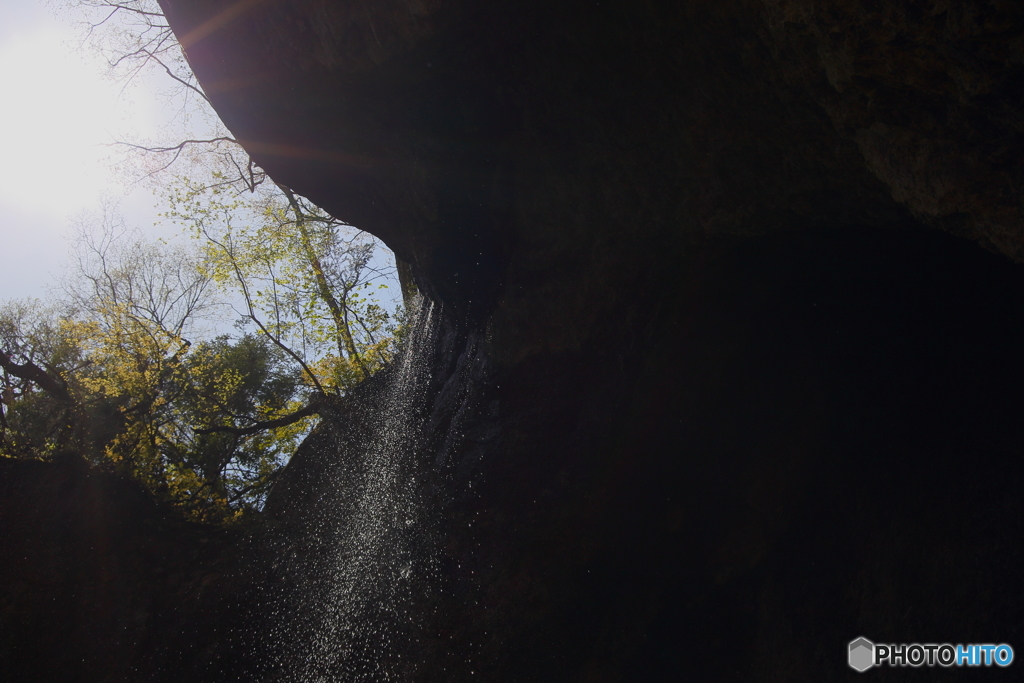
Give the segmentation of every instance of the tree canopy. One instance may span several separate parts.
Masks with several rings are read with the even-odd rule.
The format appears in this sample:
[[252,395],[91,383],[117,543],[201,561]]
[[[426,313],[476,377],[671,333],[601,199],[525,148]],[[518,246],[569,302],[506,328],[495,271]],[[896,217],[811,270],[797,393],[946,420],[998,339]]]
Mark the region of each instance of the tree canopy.
[[221,523],[260,509],[266,492],[319,414],[391,360],[401,328],[402,308],[391,310],[377,298],[395,279],[395,268],[382,244],[265,176],[218,120],[156,4],[150,0],[80,1],[74,4],[89,13],[86,36],[106,54],[112,70],[129,79],[148,68],[165,73],[184,118],[204,121],[200,135],[183,125],[178,141],[118,141],[137,180],[149,184],[162,203],[164,216],[183,227],[183,240],[159,241],[126,226],[111,203],[77,226],[68,272],[50,301],[10,301],[0,304],[0,456],[45,459],[68,449],[80,453],[95,465],[121,472],[196,520]]
[[[126,229],[108,212],[99,224],[80,229],[71,269],[55,302],[7,302],[0,310],[0,362],[3,384],[0,396],[0,456],[46,458],[71,448],[95,463],[131,476],[196,519],[219,522],[259,508],[269,485],[322,410],[390,361],[395,347],[396,318],[372,298],[379,275],[371,265],[373,245],[353,231],[343,232],[337,222],[289,192],[287,206],[268,200],[254,225],[238,221],[245,212],[221,197],[223,190],[190,190],[171,206],[171,215],[191,227],[195,240],[185,243],[163,243]],[[240,308],[235,333],[211,333],[233,309]]]

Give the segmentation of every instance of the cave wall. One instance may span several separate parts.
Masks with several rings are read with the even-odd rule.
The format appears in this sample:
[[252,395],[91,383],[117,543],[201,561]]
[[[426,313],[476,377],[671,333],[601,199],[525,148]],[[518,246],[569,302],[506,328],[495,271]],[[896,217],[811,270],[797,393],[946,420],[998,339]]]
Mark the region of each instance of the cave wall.
[[436,504],[448,521],[449,597],[434,603],[433,644],[408,648],[423,668],[406,678],[462,680],[832,680],[848,676],[840,647],[861,632],[883,639],[1011,639],[1018,629],[1021,602],[1007,597],[1020,566],[1019,443],[1021,308],[1020,247],[1022,11],[1010,3],[727,2],[709,3],[376,2],[216,3],[165,0],[163,5],[217,111],[264,169],[335,214],[381,237],[412,267],[420,288],[443,308],[449,331],[436,351],[436,393],[423,405],[433,433],[425,453],[441,479]]
[[[899,213],[882,182],[873,182],[854,141],[837,135],[827,115],[801,92],[780,82],[757,7],[692,3],[630,6],[559,3],[377,3],[371,13],[357,3],[256,3],[239,13],[234,3],[165,3],[165,11],[188,49],[192,65],[230,129],[280,182],[295,186],[336,215],[377,234],[414,267],[421,287],[453,308],[466,308],[474,299],[481,317],[497,304],[513,317],[521,300],[530,300],[529,314],[509,321],[508,335],[528,324],[534,327],[514,344],[573,344],[581,325],[560,325],[536,308],[549,299],[551,314],[566,307],[594,309],[619,296],[619,282],[636,276],[638,260],[657,268],[671,267],[684,246],[711,235],[754,232],[804,221],[856,222],[861,216],[892,222]],[[557,286],[583,279],[593,291]]]
[[[587,273],[606,267],[596,283],[630,271],[635,260],[671,262],[685,245],[712,235],[747,233],[803,223],[890,223],[901,207],[950,231],[974,237],[1015,258],[1020,247],[1020,142],[1021,12],[1013,3],[834,3],[825,8],[802,2],[653,3],[427,2],[302,2],[196,3],[168,0],[163,6],[223,119],[262,165],[343,219],[375,232],[416,268],[421,286],[453,305],[503,303],[513,309],[520,298],[549,299],[559,288],[525,294],[540,283],[571,276],[574,256],[588,252]],[[612,289],[586,293],[585,302],[616,297]],[[530,330],[532,339],[551,335],[555,322]]]
[[810,92],[843,136],[855,141],[867,168],[889,188],[893,198],[926,223],[978,241],[1017,260],[1021,260],[1021,94],[1024,90],[1024,37],[1021,33],[1023,10],[1015,3],[993,2],[866,3],[857,1],[816,6],[816,2],[765,2],[768,45],[784,70],[784,80]]

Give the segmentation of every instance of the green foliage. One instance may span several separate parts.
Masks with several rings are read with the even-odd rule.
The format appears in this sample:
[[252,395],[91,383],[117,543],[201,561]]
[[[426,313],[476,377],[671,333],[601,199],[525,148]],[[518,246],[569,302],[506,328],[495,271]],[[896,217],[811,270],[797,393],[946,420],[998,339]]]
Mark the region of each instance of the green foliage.
[[241,498],[256,502],[262,498],[273,479],[272,475],[293,453],[300,439],[311,428],[311,417],[286,426],[243,435],[227,432],[197,433],[195,429],[208,429],[226,425],[242,427],[275,419],[294,412],[304,404],[306,397],[297,372],[285,354],[262,336],[246,335],[235,341],[223,336],[197,345],[185,362],[184,382],[176,388],[174,404],[176,425],[190,425],[190,429],[181,429],[174,440],[176,446],[173,458],[178,465],[198,474],[211,493],[232,503]]
[[[185,226],[203,244],[206,273],[215,282],[245,301],[245,317],[303,367],[308,383],[320,392],[340,394],[390,361],[394,351],[395,322],[374,296],[387,286],[381,282],[384,274],[372,266],[376,244],[368,235],[349,227],[284,187],[260,188],[249,201],[243,201],[231,183],[201,182],[181,177],[166,195],[170,208],[166,216]],[[223,176],[214,172],[215,182]]]
[[224,522],[259,506],[274,477],[311,426],[311,416],[280,427],[243,434],[196,431],[215,427],[245,427],[291,414],[305,403],[306,394],[297,371],[283,352],[261,336],[246,335],[234,341],[224,336],[192,346],[136,319],[133,326],[124,326],[125,320],[85,321],[47,316],[54,312],[12,302],[0,310],[0,338],[9,355],[21,363],[34,363],[67,384],[75,402],[64,402],[30,382],[4,372],[0,456],[46,458],[67,448],[76,449],[97,465],[117,470],[142,482],[155,496],[172,501],[195,520]]
[[[390,362],[401,334],[401,309],[391,315],[376,298],[386,286],[374,255],[380,245],[369,236],[333,218],[286,187],[275,185],[220,123],[155,0],[73,0],[89,27],[84,39],[107,57],[113,74],[129,79],[149,68],[169,76],[179,107],[180,140],[120,142],[128,154],[122,169],[139,176],[167,200],[167,216],[184,225],[196,240],[189,246],[173,246],[131,233],[106,205],[97,224],[80,229],[64,298],[53,308],[35,302],[9,303],[0,310],[0,456],[44,459],[67,448],[77,450],[99,466],[121,471],[196,519],[223,522],[258,508],[275,476],[311,427],[317,411]],[[201,323],[213,313],[220,321],[234,303],[253,333],[213,338]]]
[[[318,407],[387,364],[394,350],[394,321],[370,295],[376,275],[370,267],[374,244],[285,190],[262,197],[258,212],[226,198],[216,188],[187,192],[173,205],[176,219],[190,221],[198,240],[190,248],[143,240],[105,212],[100,231],[81,230],[73,276],[64,282],[66,298],[63,306],[47,308],[35,302],[10,303],[0,311],[0,349],[5,355],[0,456],[44,458],[71,447],[97,464],[140,480],[155,496],[172,502],[194,519],[222,523],[259,508],[274,478],[312,426]],[[258,332],[191,342],[204,316],[227,307],[210,298],[236,287]],[[260,219],[237,228],[240,216]]]
[[[2,391],[0,395],[0,428],[0,452],[8,456],[21,457],[46,456],[70,444],[73,439],[73,428],[76,417],[76,407],[43,390],[30,380],[17,377],[4,369]],[[7,302],[0,309],[0,349],[23,362],[33,363],[63,377],[77,377],[79,372],[89,364],[76,328],[60,320],[60,310],[35,299],[31,300]]]

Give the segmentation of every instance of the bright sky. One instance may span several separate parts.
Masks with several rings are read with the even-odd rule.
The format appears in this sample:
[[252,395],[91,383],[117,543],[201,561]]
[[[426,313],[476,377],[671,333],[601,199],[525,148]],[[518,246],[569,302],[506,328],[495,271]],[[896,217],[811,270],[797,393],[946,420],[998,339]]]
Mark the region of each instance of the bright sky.
[[117,137],[154,136],[160,119],[159,102],[143,82],[122,92],[122,85],[107,80],[105,65],[97,54],[77,49],[82,29],[37,0],[1,0],[0,5],[0,127],[3,139],[0,157],[0,300],[45,295],[47,285],[57,280],[68,249],[64,238],[72,216],[97,209],[102,195],[120,198],[123,212],[132,223],[148,229],[157,219],[151,192],[139,187],[128,195],[106,162],[114,152],[105,144]]
[[[169,139],[160,129],[182,124],[173,122],[181,100],[170,106],[165,93],[168,83],[160,73],[134,80],[130,86],[108,79],[105,61],[91,50],[79,48],[84,31],[78,15],[70,16],[66,9],[58,14],[42,0],[0,0],[0,229],[0,301],[46,296],[47,288],[58,284],[68,253],[67,237],[74,217],[98,211],[103,196],[116,199],[129,226],[139,227],[154,237],[180,236],[180,227],[160,222],[156,199],[147,188],[137,186],[127,192],[110,161],[122,156],[108,144],[114,140]],[[398,283],[382,299],[392,299],[389,308],[399,302]],[[391,259],[379,250],[380,266]],[[197,130],[183,137],[201,136],[209,131]],[[181,134],[169,131],[173,139],[184,139]],[[64,0],[51,0],[59,7]],[[202,126],[194,119],[189,125]]]

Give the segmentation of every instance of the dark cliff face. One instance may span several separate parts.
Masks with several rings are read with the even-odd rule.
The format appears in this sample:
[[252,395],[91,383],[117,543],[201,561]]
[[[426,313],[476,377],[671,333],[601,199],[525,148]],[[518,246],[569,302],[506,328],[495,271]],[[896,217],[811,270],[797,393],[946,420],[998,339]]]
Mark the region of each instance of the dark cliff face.
[[[324,2],[163,0],[163,6],[201,82],[229,127],[274,178],[387,242],[412,268],[441,317],[421,357],[430,371],[413,411],[424,433],[408,455],[419,463],[437,526],[438,575],[413,604],[419,630],[400,631],[379,660],[399,680],[580,681],[837,680],[847,677],[846,644],[860,634],[879,642],[1018,642],[1024,607],[1019,598],[1024,377],[1024,282],[1020,206],[1022,17],[1016,5],[996,3],[758,3]],[[247,646],[275,627],[251,593],[224,588],[228,597],[201,612],[206,629],[146,659],[167,678],[258,680],[290,672],[288,655]],[[298,453],[267,508],[277,533],[313,534],[305,524],[335,485],[337,458],[359,460],[362,435],[372,418],[353,413],[321,431]],[[289,585],[288,573],[259,561],[246,581]],[[899,679],[917,670],[893,669],[875,673]],[[961,673],[929,669],[933,679]]]
[[[515,344],[578,344],[581,323],[560,324],[555,312],[572,307],[595,317],[633,279],[674,265],[686,246],[712,235],[750,233],[814,222],[894,221],[900,213],[882,183],[872,179],[853,140],[837,135],[827,115],[797,85],[786,85],[764,38],[763,11],[754,6],[694,3],[629,6],[595,3],[378,3],[371,11],[357,3],[258,3],[235,16],[237,4],[167,3],[165,10],[188,48],[191,62],[230,129],[280,181],[298,188],[340,217],[377,234],[414,266],[421,287],[453,308],[471,308],[478,319],[499,306],[511,332],[527,324],[534,328]],[[548,316],[537,308],[548,300]]]
[[1022,257],[1021,162],[1019,153],[1024,132],[1021,94],[1024,90],[1024,8],[1015,3],[995,2],[943,3],[898,3],[832,2],[827,7],[808,2],[765,2],[769,44],[784,72],[784,80],[811,94],[843,136],[855,141],[867,168],[889,188],[893,198],[926,223],[972,238],[1020,261]]
[[113,475],[96,471],[75,455],[66,454],[47,462],[0,459],[0,619],[0,681],[111,681],[152,679],[154,666],[165,661],[167,651],[187,650],[192,658],[201,658],[211,612],[223,623],[230,612],[222,602],[227,583],[238,589],[236,534],[185,524],[168,510],[160,508],[140,486]]
[[[229,127],[280,181],[295,186],[340,217],[377,234],[416,267],[421,285],[453,306],[552,298],[539,283],[581,277],[598,282],[632,276],[641,260],[647,268],[672,267],[687,244],[712,236],[819,223],[890,223],[902,209],[1016,257],[1020,248],[1021,75],[1024,62],[1021,9],[1012,3],[833,3],[826,9],[799,2],[650,3],[434,2],[303,2],[196,3],[167,0],[165,10],[189,51],[191,63]],[[618,286],[586,292],[589,308],[617,295]],[[534,338],[554,335],[555,322],[536,327]]]

